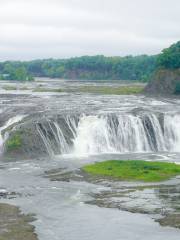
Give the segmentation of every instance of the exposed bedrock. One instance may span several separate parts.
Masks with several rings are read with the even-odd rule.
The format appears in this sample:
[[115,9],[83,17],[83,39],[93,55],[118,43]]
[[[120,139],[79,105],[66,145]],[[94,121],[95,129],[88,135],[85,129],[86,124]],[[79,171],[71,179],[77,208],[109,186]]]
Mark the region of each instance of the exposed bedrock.
[[165,95],[180,94],[180,69],[173,70],[165,69],[161,69],[156,72],[152,78],[152,82],[151,80],[145,89],[145,93],[157,95],[161,94]]

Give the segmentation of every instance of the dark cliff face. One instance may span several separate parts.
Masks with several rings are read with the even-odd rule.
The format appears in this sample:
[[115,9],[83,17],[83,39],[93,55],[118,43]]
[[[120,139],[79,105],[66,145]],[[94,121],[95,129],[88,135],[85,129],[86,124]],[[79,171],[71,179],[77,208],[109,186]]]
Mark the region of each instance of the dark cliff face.
[[145,93],[158,95],[163,94],[180,94],[180,69],[173,70],[167,69],[159,69],[154,75],[152,79],[146,87],[145,89]]

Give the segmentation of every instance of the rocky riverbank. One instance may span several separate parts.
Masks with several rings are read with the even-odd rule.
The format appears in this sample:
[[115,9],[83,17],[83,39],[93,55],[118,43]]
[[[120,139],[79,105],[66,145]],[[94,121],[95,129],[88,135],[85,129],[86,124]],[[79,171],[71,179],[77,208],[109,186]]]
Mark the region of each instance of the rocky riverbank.
[[145,88],[145,93],[147,94],[160,95],[167,95],[180,94],[180,69],[171,70],[169,69],[162,69],[158,71],[157,71],[152,78],[152,82],[151,80],[148,85]]
[[120,210],[127,211],[133,213],[138,213],[151,215],[153,219],[158,222],[163,226],[169,226],[177,228],[180,228],[180,214],[179,207],[180,187],[179,188],[180,179],[177,177],[170,180],[159,183],[151,183],[119,181],[116,179],[112,179],[105,177],[92,175],[87,173],[82,170],[76,170],[71,172],[64,168],[46,171],[44,176],[48,178],[52,181],[64,181],[68,182],[73,181],[83,181],[102,186],[102,190],[97,192],[90,192],[89,195],[91,199],[85,202],[85,203],[107,208],[115,208]]
[[21,213],[18,207],[3,203],[0,203],[0,240],[38,240],[37,235],[35,232],[35,229],[30,223],[36,219],[31,215],[26,215]]

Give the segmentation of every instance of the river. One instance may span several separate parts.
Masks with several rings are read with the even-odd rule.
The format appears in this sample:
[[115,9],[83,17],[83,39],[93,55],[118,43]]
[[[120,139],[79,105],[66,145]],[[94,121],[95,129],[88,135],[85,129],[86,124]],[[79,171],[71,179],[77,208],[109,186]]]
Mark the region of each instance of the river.
[[[137,240],[170,240],[179,239],[180,231],[174,228],[161,226],[153,219],[156,215],[151,214],[134,213],[120,209],[101,207],[86,202],[92,200],[92,193],[109,190],[110,186],[102,184],[96,184],[84,181],[53,181],[45,174],[50,171],[64,170],[68,172],[76,170],[85,164],[108,159],[138,159],[167,161],[180,163],[180,98],[156,98],[139,95],[116,95],[85,93],[81,93],[75,90],[83,86],[98,86],[117,87],[126,83],[118,81],[107,82],[103,81],[95,81],[91,82],[45,79],[38,79],[33,83],[24,84],[5,82],[0,82],[0,141],[1,149],[0,172],[0,191],[15,192],[14,198],[11,193],[5,198],[1,198],[0,201],[19,206],[24,213],[34,213],[37,219],[33,224],[40,240]],[[26,150],[22,155],[18,154],[10,157],[5,156],[3,147],[10,131],[20,127],[24,129],[30,125],[34,127]],[[163,205],[166,200],[159,197],[154,188],[151,192],[141,192],[131,198],[131,205],[147,205],[153,207],[158,204]],[[63,92],[47,92],[33,91],[40,87],[52,89],[57,88],[65,89]],[[173,186],[178,185],[179,178],[167,181],[167,185]],[[39,147],[33,156],[32,152],[37,143]],[[4,89],[6,85],[11,86],[11,90]],[[124,183],[123,187],[129,187],[129,183]],[[38,136],[38,141],[31,140]],[[129,205],[130,200],[123,200]],[[73,88],[73,92],[65,91]],[[27,152],[28,158],[24,157]]]

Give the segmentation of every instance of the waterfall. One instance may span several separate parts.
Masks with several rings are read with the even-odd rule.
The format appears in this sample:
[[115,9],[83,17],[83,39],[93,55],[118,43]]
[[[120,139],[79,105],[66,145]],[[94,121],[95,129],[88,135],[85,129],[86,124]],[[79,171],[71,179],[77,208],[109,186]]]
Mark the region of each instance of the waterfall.
[[175,116],[168,115],[170,116],[166,116],[164,120],[164,139],[166,147],[167,150],[176,152],[180,152],[180,115],[173,115]]
[[65,117],[61,123],[60,122],[59,124],[57,120],[49,120],[44,124],[37,124],[37,130],[43,141],[49,155],[53,156],[57,154],[63,154],[70,153],[71,151],[71,145],[72,139],[76,137],[75,128],[76,130],[76,123],[74,118]]
[[160,114],[162,115],[151,113],[146,113],[139,115],[134,115],[130,113],[128,114],[95,115],[83,115],[77,118],[69,116],[70,117],[65,117],[60,121],[48,120],[46,125],[38,125],[38,131],[47,149],[48,155],[61,154],[70,154],[81,155],[105,153],[121,153],[144,152],[152,152],[175,151],[180,152],[180,115],[176,115]]
[[121,115],[119,116],[85,116],[80,119],[77,129],[77,136],[74,140],[74,152],[77,154],[83,154],[106,153],[115,153],[138,152],[147,152],[152,150],[151,143],[148,138],[148,132],[143,123],[143,120],[139,117],[131,115]]

